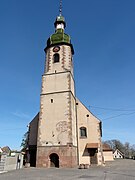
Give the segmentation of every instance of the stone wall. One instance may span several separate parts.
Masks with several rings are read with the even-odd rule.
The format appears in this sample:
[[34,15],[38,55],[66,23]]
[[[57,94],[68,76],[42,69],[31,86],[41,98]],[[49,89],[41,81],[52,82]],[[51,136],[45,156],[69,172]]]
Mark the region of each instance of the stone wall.
[[71,168],[73,167],[77,167],[77,148],[72,146],[73,145],[66,145],[68,146],[52,147],[38,147],[37,152],[38,153],[37,158],[38,156],[37,163],[37,167],[43,167],[47,168],[51,167],[50,156],[53,153],[57,154],[59,158],[59,167],[64,167],[68,168],[67,167]]
[[1,158],[0,164],[1,166],[1,171],[8,171],[17,169],[21,169],[23,166],[23,155],[21,153],[17,153],[13,156],[2,155]]

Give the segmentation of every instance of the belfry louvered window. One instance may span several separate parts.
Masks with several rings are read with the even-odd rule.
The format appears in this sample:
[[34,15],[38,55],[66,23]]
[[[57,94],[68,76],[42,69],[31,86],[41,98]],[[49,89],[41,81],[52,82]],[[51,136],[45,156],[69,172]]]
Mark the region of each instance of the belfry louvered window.
[[53,56],[53,61],[54,63],[58,63],[59,61],[59,54],[57,53],[56,52]]

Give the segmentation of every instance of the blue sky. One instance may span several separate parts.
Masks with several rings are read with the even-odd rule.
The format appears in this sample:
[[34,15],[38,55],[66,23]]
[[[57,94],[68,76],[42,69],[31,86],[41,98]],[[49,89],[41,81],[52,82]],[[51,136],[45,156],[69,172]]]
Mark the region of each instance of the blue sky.
[[[63,0],[63,15],[65,16],[67,24],[66,33],[70,34],[75,51],[74,60],[75,77],[77,96],[103,123],[103,140],[114,139],[118,139],[124,143],[127,141],[135,145],[135,85],[134,81],[135,75],[135,0],[91,0],[79,1]],[[0,55],[0,80],[1,84],[0,93],[0,146],[7,145],[13,149],[19,149],[23,135],[26,132],[28,124],[39,110],[41,82],[41,78],[44,68],[45,55],[43,49],[45,48],[47,38],[54,32],[54,28],[53,24],[58,13],[59,0],[51,0],[47,1],[43,0],[0,0]]]

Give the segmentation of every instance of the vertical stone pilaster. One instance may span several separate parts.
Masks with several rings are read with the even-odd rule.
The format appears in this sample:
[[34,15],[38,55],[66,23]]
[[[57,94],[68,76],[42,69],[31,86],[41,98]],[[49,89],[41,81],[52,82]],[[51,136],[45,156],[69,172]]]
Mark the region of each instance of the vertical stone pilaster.
[[66,47],[62,46],[62,66],[61,66],[64,70],[66,58],[65,48]]

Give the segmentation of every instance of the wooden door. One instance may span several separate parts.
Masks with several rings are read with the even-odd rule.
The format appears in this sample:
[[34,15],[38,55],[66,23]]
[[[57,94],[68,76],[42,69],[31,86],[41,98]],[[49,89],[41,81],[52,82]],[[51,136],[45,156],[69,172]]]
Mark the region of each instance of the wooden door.
[[96,148],[92,148],[89,150],[90,158],[90,164],[92,165],[93,164],[97,164],[97,149]]

